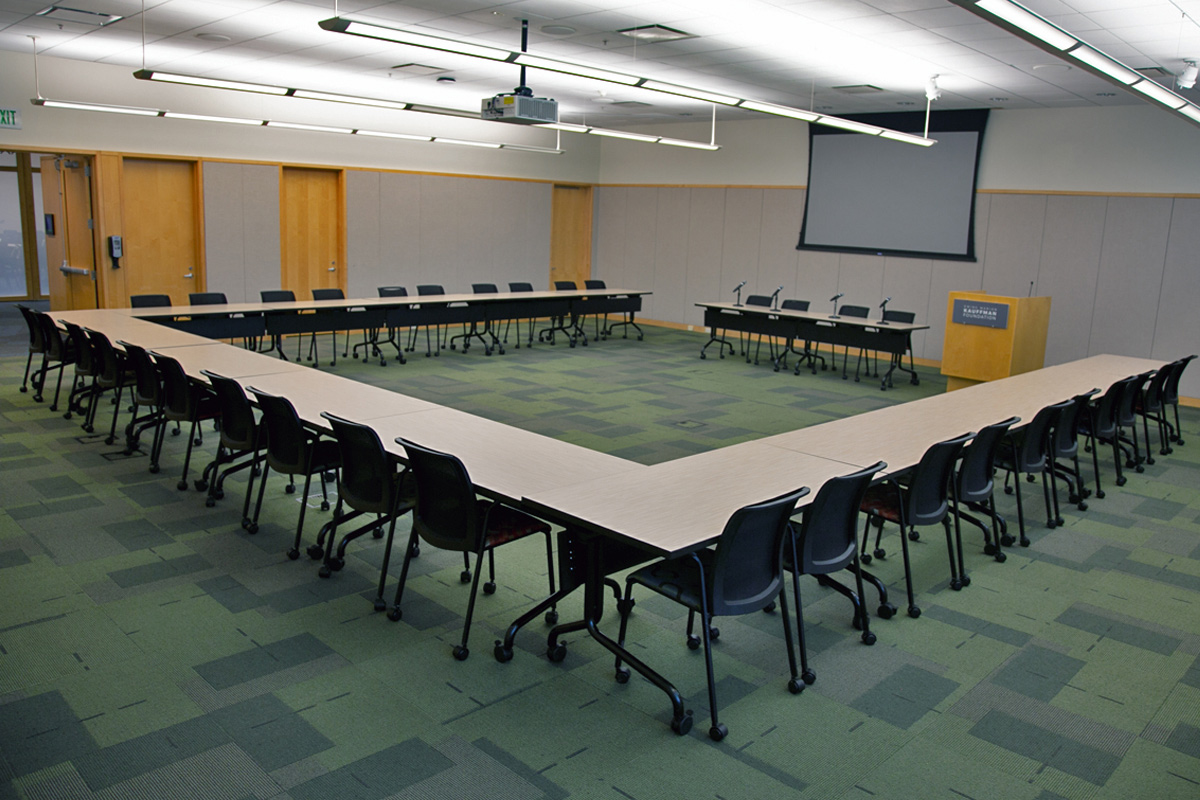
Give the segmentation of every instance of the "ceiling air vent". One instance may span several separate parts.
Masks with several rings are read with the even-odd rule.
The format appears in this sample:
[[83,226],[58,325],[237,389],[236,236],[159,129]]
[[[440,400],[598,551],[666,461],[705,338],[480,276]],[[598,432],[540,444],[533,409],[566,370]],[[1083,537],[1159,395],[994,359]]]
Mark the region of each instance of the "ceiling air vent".
[[445,73],[447,69],[434,66],[413,63],[397,64],[389,68],[389,77],[409,77],[428,76]]
[[653,24],[621,29],[616,32],[625,36],[646,42],[660,42],[675,41],[685,39],[696,38],[696,35],[658,24]]
[[865,94],[874,94],[884,91],[879,87],[867,84],[860,84],[858,85],[853,85],[835,86],[830,88],[843,93],[860,95]]
[[124,18],[120,15],[115,15],[104,12],[100,12],[77,9],[55,5],[52,5],[36,13],[35,15],[63,23],[79,24],[96,27],[101,27]]

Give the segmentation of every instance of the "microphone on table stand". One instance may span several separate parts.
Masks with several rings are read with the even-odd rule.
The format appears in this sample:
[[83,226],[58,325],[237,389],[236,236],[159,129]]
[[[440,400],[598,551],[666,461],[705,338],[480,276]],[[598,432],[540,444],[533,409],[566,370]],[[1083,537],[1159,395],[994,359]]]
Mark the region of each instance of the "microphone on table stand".
[[742,288],[746,285],[748,281],[744,280],[737,285],[733,291],[737,294],[735,306],[740,307],[742,306],[740,293]]
[[884,318],[886,314],[886,307],[892,298],[888,295],[882,302],[880,306],[881,313],[881,317],[878,324],[884,325],[888,324]]
[[1027,296],[1032,297],[1034,289],[1035,281],[1030,281],[1029,295]]
[[845,293],[839,292],[832,297],[829,301],[834,303],[834,308],[833,313],[830,318],[833,319],[838,319],[839,317],[837,313],[837,301],[843,297]]
[[771,296],[772,310],[778,310],[777,304],[777,300],[780,293],[784,287],[781,284],[774,292]]

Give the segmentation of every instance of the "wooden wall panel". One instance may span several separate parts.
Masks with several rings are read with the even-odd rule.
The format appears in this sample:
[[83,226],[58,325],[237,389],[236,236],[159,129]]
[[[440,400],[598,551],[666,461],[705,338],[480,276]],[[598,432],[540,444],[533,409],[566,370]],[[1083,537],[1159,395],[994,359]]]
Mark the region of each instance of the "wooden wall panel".
[[1090,330],[1096,293],[1107,202],[1103,197],[1058,196],[1047,198],[1045,228],[1036,293],[1052,297],[1045,363],[1054,364],[1088,356],[1087,336],[1076,335]]
[[1108,200],[1088,354],[1111,353],[1143,357],[1150,357],[1162,288],[1172,201],[1168,198],[1113,197]]

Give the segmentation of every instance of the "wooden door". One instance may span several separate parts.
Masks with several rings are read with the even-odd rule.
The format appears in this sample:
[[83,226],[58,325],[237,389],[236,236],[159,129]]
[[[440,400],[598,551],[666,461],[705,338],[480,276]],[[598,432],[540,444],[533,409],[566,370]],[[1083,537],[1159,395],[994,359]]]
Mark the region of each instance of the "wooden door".
[[583,288],[583,282],[591,276],[592,230],[592,186],[554,185],[552,200],[552,224],[550,254],[550,287],[554,286],[555,281],[574,281],[578,287]]
[[200,245],[196,166],[193,162],[124,158],[121,167],[121,197],[124,256],[121,261],[128,295],[167,293],[175,305],[187,305],[189,293],[200,291],[203,284],[203,258]]
[[96,263],[92,219],[91,170],[90,160],[82,156],[60,157],[45,156],[40,159],[44,213],[53,219],[53,233],[47,230],[46,247],[49,275],[51,307],[56,310],[97,309]]
[[284,167],[282,171],[280,186],[281,254],[281,283],[283,288],[292,290],[298,300],[311,298],[312,288],[339,288],[346,291],[346,275],[342,267],[344,244],[343,184],[340,171],[334,170]]

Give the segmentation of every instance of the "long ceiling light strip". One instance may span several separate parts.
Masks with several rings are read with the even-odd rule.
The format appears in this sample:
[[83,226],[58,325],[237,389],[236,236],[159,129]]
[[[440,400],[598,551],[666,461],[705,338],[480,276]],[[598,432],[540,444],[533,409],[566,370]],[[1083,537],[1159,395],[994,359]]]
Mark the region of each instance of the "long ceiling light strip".
[[[394,110],[450,116],[479,120],[475,112],[376,98],[339,94],[239,81],[226,81],[143,69],[135,72],[134,77],[141,80],[162,81],[171,83],[254,93],[259,92],[270,95],[327,102],[335,102]],[[589,126],[564,123],[549,123],[534,126],[556,130],[599,135],[695,149],[720,150],[719,145],[650,135],[634,134]],[[377,135],[428,141],[433,137],[381,133]],[[518,145],[506,144],[504,149],[521,149]],[[261,124],[261,120],[246,120],[254,124]],[[167,113],[168,117],[177,117],[181,115]],[[530,146],[535,152],[544,149]],[[288,127],[281,123],[274,123],[278,127]]]
[[[339,17],[319,21],[320,27],[328,31],[370,38],[405,45],[432,49],[504,63],[508,63],[699,100],[706,102],[842,128],[869,135],[881,135],[888,129],[794,108],[742,98],[702,89],[667,83],[649,78],[582,64],[465,42]],[[887,137],[908,143],[930,147],[936,140],[907,134],[902,137]]]
[[274,120],[189,114],[161,109],[70,101],[62,101],[39,97],[31,100],[34,105],[50,108],[103,112],[117,114],[254,126],[304,131],[367,136],[483,148],[513,150],[550,154],[562,154],[562,149],[523,144],[480,141],[438,136],[425,136]]
[[1200,125],[1200,107],[1108,55],[1098,48],[1065,30],[1013,0],[950,0],[955,4],[1055,55],[1081,65],[1087,70],[1126,90],[1173,112],[1189,122]]

